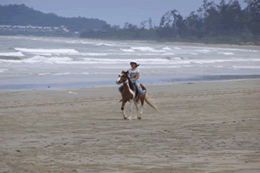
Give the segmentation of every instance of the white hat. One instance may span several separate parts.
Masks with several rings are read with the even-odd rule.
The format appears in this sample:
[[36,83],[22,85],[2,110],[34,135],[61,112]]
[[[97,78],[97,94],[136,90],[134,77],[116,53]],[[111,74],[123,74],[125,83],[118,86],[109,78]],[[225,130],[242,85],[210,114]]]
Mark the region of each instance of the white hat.
[[130,62],[130,64],[133,63],[137,64],[138,63],[134,60]]

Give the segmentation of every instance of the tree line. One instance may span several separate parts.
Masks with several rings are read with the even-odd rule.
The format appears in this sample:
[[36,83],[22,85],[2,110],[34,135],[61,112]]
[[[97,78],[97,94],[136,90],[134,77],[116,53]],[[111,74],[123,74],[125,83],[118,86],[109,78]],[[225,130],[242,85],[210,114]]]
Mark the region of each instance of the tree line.
[[260,0],[244,0],[248,4],[243,10],[238,0],[231,0],[227,2],[223,0],[217,5],[213,1],[203,0],[202,6],[195,11],[191,12],[189,16],[184,17],[175,9],[166,12],[161,18],[159,26],[152,25],[152,18],[141,22],[140,26],[132,24],[126,22],[123,28],[117,26],[105,25],[101,31],[97,31],[91,30],[87,32],[82,32],[80,36],[83,38],[120,39],[145,39],[161,41],[183,41],[209,43],[218,43],[241,44],[251,43],[259,44],[260,32]]
[[1,6],[0,4],[0,25],[19,25],[26,26],[30,25],[35,26],[45,26],[58,27],[62,25],[66,26],[68,30],[69,30],[73,32],[79,31],[77,32],[87,31],[93,29],[102,29],[103,25],[104,26],[108,24],[104,21],[97,19],[91,19],[83,17],[71,17],[73,18],[65,17],[61,17],[53,13],[50,13],[46,14],[42,12],[34,10],[33,8],[30,8],[23,4],[20,5],[7,5]]

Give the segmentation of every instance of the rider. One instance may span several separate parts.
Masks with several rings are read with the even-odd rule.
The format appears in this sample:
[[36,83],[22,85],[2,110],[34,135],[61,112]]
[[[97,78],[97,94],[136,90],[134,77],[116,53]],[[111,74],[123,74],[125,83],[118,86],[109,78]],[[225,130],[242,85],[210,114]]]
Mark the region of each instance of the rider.
[[[145,90],[142,90],[142,89],[138,81],[140,74],[139,68],[138,70],[137,67],[141,64],[137,64],[137,62],[135,61],[131,61],[130,64],[132,68],[128,70],[130,80],[131,80],[134,85],[135,83],[135,85],[139,92],[143,95],[145,95]],[[122,91],[122,86],[120,86],[119,88],[120,94]]]

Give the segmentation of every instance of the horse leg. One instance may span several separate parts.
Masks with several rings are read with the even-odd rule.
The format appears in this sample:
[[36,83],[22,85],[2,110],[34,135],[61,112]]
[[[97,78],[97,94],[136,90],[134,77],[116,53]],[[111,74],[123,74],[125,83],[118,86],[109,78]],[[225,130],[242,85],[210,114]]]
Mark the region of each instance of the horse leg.
[[134,99],[134,103],[136,108],[137,116],[133,119],[137,119],[138,115],[138,106],[136,100],[137,99]]
[[131,99],[130,101],[129,99],[130,105],[129,117],[126,119],[131,120],[132,116],[132,104],[133,100]]
[[126,117],[124,108],[125,104],[125,101],[122,101],[122,105],[121,109],[123,114],[124,119],[127,119],[127,115]]
[[141,99],[141,107],[140,116],[138,118],[140,121],[142,118],[142,114],[144,102],[144,99],[145,101],[144,97],[141,97],[140,101]]

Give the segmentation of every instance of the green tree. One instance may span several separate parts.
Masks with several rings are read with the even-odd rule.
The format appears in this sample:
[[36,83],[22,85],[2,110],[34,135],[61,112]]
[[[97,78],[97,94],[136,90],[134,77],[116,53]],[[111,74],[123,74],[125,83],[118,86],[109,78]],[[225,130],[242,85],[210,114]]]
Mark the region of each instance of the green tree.
[[248,19],[247,25],[249,29],[252,33],[254,36],[257,42],[258,38],[259,40],[260,34],[260,1],[258,0],[248,0],[246,1],[248,5],[247,8],[248,11],[250,16],[249,17],[249,21]]

